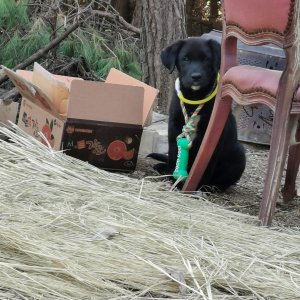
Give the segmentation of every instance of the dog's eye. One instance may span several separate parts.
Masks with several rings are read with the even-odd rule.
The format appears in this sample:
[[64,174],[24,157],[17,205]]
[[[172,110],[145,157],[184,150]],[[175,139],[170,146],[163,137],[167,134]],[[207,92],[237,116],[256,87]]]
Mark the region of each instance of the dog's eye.
[[188,62],[189,60],[190,59],[186,56],[184,56],[183,59],[183,61]]

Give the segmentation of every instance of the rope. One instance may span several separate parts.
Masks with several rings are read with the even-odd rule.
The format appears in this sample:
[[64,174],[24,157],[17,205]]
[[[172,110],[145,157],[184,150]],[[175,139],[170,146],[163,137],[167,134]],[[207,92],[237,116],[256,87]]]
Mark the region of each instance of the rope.
[[196,126],[195,121],[197,116],[199,112],[203,106],[203,104],[198,105],[198,106],[190,117],[189,116],[187,112],[184,104],[183,101],[180,101],[181,106],[183,115],[185,120],[185,124],[183,127],[182,132],[181,134],[177,136],[177,140],[181,138],[186,138],[188,142],[188,148],[190,149],[192,145],[192,136],[196,130]]

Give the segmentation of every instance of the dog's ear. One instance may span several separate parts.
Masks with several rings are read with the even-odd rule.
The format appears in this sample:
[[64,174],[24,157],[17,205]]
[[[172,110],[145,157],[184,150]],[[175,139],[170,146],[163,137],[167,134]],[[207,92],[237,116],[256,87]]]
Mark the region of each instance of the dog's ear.
[[213,66],[216,73],[219,72],[221,61],[221,47],[220,43],[212,39],[208,40],[208,42],[210,47],[213,54],[214,64]]
[[179,52],[181,48],[184,43],[184,40],[179,40],[162,50],[161,55],[161,60],[163,64],[170,72],[170,74],[174,71],[176,64],[176,60]]

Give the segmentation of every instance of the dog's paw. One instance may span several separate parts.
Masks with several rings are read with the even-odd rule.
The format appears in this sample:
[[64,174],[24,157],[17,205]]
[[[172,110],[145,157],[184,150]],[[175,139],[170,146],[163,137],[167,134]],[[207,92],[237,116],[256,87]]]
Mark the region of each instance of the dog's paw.
[[165,163],[159,163],[153,166],[154,170],[156,170],[159,174],[164,175],[168,174],[167,173],[167,164]]

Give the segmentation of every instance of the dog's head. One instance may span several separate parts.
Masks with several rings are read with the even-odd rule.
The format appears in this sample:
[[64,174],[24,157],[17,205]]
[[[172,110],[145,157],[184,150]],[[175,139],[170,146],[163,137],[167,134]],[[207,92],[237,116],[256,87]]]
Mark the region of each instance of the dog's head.
[[221,55],[220,44],[214,40],[201,37],[195,37],[186,39],[179,40],[164,49],[161,54],[161,60],[165,67],[172,73],[176,67],[178,71],[181,84],[184,88],[196,91],[206,87],[215,79],[220,67],[220,57]]

